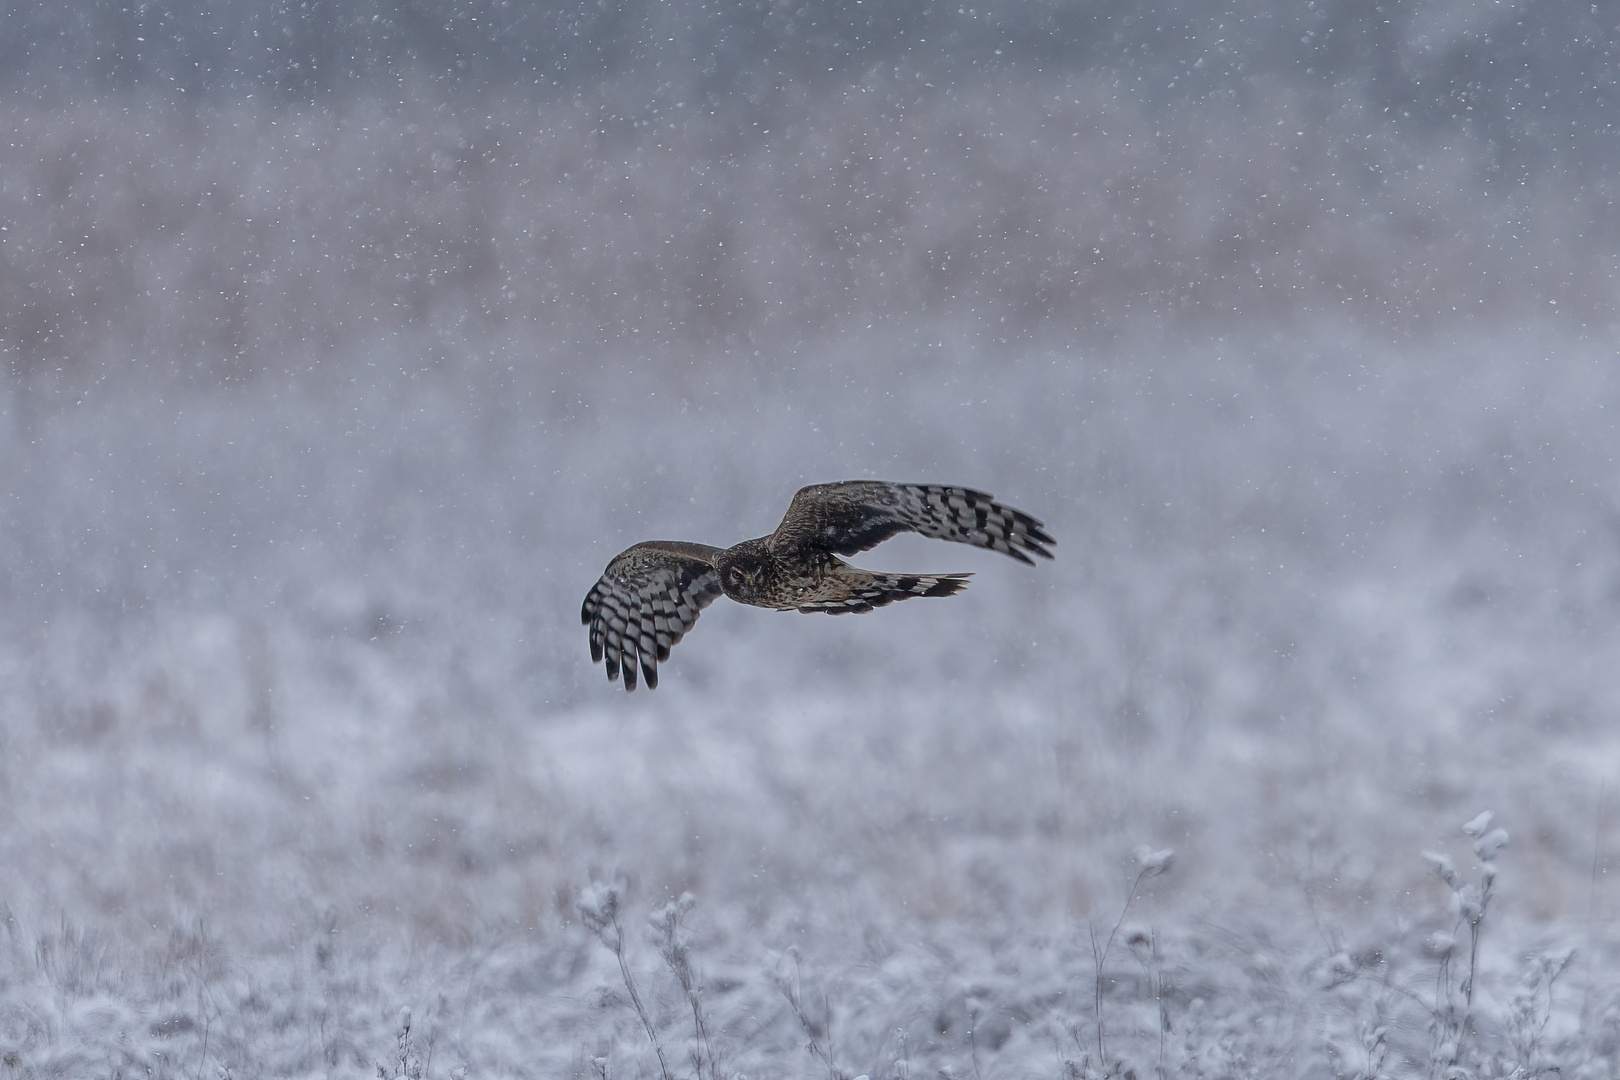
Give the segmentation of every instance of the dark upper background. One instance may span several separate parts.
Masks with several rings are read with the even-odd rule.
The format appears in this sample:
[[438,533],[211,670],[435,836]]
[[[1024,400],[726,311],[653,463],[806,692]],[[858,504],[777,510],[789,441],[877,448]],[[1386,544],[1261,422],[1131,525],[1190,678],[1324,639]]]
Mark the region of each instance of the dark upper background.
[[1212,329],[1344,318],[1385,334],[1559,316],[1592,324],[1612,317],[1618,23],[1603,6],[1556,2],[1070,3],[766,3],[400,4],[311,2],[10,4],[0,22],[9,147],[0,199],[0,354],[31,393],[62,376],[66,395],[111,358],[209,380],[335,362],[378,331],[531,336],[569,348],[786,347],[886,322],[966,316],[1024,337],[1104,338],[1145,320]]
[[243,0],[227,4],[96,2],[74,5],[8,4],[0,37],[0,69],[9,88],[47,87],[79,94],[139,89],[215,101],[256,95],[315,102],[353,94],[386,94],[401,75],[423,76],[442,88],[524,94],[541,101],[630,81],[652,107],[677,101],[742,112],[766,106],[782,86],[843,84],[885,68],[947,81],[1103,71],[1149,101],[1164,103],[1253,94],[1278,83],[1320,96],[1325,107],[1355,96],[1415,134],[1462,126],[1492,143],[1501,167],[1528,170],[1601,167],[1614,158],[1618,21],[1603,5],[1544,0],[1508,2],[1349,0],[1148,3],[1141,0],[1009,0],[999,3],[887,3],[834,0],[776,3],[669,0],[569,3],[416,3]]

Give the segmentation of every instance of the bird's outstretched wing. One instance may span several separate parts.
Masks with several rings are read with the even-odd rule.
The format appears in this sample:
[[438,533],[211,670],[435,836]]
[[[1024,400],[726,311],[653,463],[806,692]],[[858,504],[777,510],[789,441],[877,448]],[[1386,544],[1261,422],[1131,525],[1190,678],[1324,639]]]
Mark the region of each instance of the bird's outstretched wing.
[[585,598],[581,613],[582,621],[588,628],[593,662],[605,660],[608,680],[616,680],[622,671],[626,691],[633,691],[637,684],[637,664],[649,690],[657,686],[657,662],[668,659],[669,651],[694,624],[701,610],[722,593],[713,560],[722,549],[699,544],[668,541],[638,543],[614,558]]
[[1045,545],[1056,543],[1037,518],[996,502],[986,493],[961,487],[876,481],[848,481],[804,487],[796,493],[784,518],[768,542],[772,549],[783,554],[829,552],[839,555],[854,555],[904,531],[999,551],[1030,564],[1029,553],[1052,558]]

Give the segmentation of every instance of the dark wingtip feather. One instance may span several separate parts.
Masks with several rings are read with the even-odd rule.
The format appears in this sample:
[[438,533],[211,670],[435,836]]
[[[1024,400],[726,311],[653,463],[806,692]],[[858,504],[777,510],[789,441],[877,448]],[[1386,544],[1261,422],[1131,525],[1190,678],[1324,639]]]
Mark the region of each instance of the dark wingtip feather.
[[1025,545],[1029,550],[1049,559],[1054,558],[1054,554],[1042,545],[1055,545],[1056,541],[1037,523],[1029,529],[1025,541]]

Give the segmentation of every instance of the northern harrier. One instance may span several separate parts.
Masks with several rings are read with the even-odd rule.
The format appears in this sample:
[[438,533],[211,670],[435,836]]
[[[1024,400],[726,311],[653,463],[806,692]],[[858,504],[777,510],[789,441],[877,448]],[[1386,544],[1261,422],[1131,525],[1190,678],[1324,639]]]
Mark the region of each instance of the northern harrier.
[[1032,516],[993,501],[991,495],[960,487],[868,481],[850,481],[802,487],[795,495],[782,522],[772,534],[725,549],[673,540],[637,543],[613,559],[583,602],[582,622],[587,625],[593,662],[605,660],[608,680],[617,680],[622,669],[626,691],[635,690],[637,663],[648,689],[657,686],[657,664],[694,624],[701,610],[721,594],[753,606],[805,612],[860,613],[914,596],[949,597],[964,587],[970,574],[883,574],[855,568],[836,557],[864,551],[903,531],[997,550],[1030,565],[1029,552],[1051,559],[1046,546],[1055,542]]

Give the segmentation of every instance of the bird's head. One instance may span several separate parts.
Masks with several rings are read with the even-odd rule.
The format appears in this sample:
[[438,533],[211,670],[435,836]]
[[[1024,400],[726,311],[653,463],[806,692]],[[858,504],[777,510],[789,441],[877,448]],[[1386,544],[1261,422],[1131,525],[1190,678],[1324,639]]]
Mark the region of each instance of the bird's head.
[[758,596],[764,576],[764,554],[761,541],[747,541],[721,553],[716,562],[722,590],[730,598],[747,603]]

